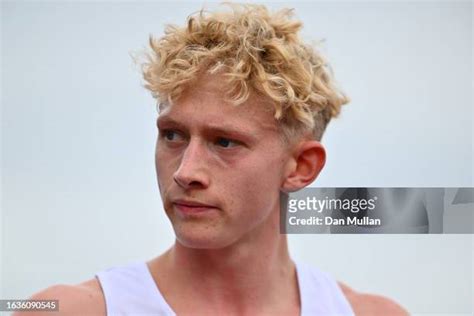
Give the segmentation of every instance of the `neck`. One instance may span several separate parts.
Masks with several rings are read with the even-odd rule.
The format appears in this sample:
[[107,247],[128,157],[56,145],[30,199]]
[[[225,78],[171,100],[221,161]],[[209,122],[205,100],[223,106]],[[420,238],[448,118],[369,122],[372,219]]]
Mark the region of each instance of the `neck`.
[[189,290],[202,297],[209,303],[219,306],[251,306],[256,302],[274,304],[273,300],[282,296],[282,284],[292,284],[296,290],[297,286],[295,267],[289,255],[286,235],[279,233],[279,219],[280,215],[277,210],[269,217],[268,222],[231,245],[218,249],[198,249],[185,247],[177,240],[172,248],[157,259],[153,269],[162,271],[168,275],[167,279],[174,282],[173,288],[182,294]]
[[263,278],[271,278],[273,274],[283,269],[291,268],[292,264],[288,251],[287,240],[286,235],[278,235],[269,242],[260,240],[258,242],[254,240],[250,242],[240,242],[221,249],[198,249],[188,248],[176,241],[174,245],[165,255],[175,271],[185,271],[186,276],[190,278],[206,276],[207,280],[217,282],[221,280],[227,287],[230,283],[236,285],[240,283],[247,285],[254,283],[260,284]]
[[271,225],[264,225],[236,242],[226,247],[217,249],[198,249],[185,247],[177,239],[174,245],[165,255],[165,259],[176,274],[184,274],[187,280],[198,280],[210,283],[218,288],[222,285],[229,289],[229,284],[236,292],[240,289],[245,290],[251,288],[255,289],[270,282],[286,271],[291,271],[293,265],[289,256],[287,241],[287,237],[279,232],[279,226],[273,224],[274,220],[270,218]]

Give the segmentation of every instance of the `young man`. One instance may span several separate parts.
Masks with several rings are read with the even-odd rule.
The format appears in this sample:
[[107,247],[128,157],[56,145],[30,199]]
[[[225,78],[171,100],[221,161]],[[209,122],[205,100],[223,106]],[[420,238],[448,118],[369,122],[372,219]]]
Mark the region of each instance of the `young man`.
[[160,112],[157,124],[159,134],[156,145],[156,169],[159,188],[165,211],[171,222],[176,236],[175,244],[165,253],[149,261],[112,268],[98,273],[95,278],[75,286],[57,285],[34,295],[32,299],[59,299],[60,314],[115,315],[406,315],[405,310],[387,298],[357,293],[319,270],[292,261],[288,253],[287,236],[279,232],[280,208],[286,206],[287,194],[310,185],[325,165],[325,151],[320,141],[326,125],[348,99],[336,89],[322,57],[298,39],[301,22],[292,20],[289,9],[272,14],[261,5],[232,6],[231,12],[203,13],[190,17],[185,27],[169,27],[161,40],[151,40],[152,53],[143,67],[146,86],[160,101]]

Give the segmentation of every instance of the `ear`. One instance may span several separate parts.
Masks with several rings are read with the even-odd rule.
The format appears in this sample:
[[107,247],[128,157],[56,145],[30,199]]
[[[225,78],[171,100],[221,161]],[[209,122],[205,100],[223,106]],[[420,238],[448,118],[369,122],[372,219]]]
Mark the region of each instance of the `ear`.
[[290,159],[287,164],[287,168],[284,180],[282,184],[281,190],[287,193],[296,191],[312,183],[324,167],[326,159],[326,152],[323,146],[320,142],[313,140],[305,140],[296,146]]

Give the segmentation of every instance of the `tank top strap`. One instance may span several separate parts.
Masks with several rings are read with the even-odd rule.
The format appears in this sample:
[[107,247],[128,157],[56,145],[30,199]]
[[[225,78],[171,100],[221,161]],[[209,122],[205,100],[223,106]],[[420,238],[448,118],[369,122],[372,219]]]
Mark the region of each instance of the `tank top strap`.
[[353,316],[354,314],[350,304],[338,284],[336,280],[327,273],[315,268],[300,262],[295,262],[300,293],[301,312],[301,316],[325,315],[330,316]]
[[157,287],[145,262],[133,262],[126,265],[119,266],[106,269],[99,272],[95,275],[100,282],[105,299],[107,314],[109,316],[136,315],[144,316],[148,315],[171,316],[176,316],[167,303]]

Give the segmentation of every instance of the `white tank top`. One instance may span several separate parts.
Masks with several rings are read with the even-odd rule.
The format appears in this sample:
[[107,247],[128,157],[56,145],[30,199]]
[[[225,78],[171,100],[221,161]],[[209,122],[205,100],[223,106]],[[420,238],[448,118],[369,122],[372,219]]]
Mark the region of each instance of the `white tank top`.
[[[156,285],[145,262],[134,262],[127,265],[109,268],[96,273],[104,294],[107,312],[107,316],[132,315],[155,315],[172,316],[176,315],[168,304]],[[301,263],[295,263],[299,288],[301,307],[301,316],[313,316],[317,315],[332,316],[339,316],[354,315],[351,307],[345,296],[335,280],[326,273]]]

